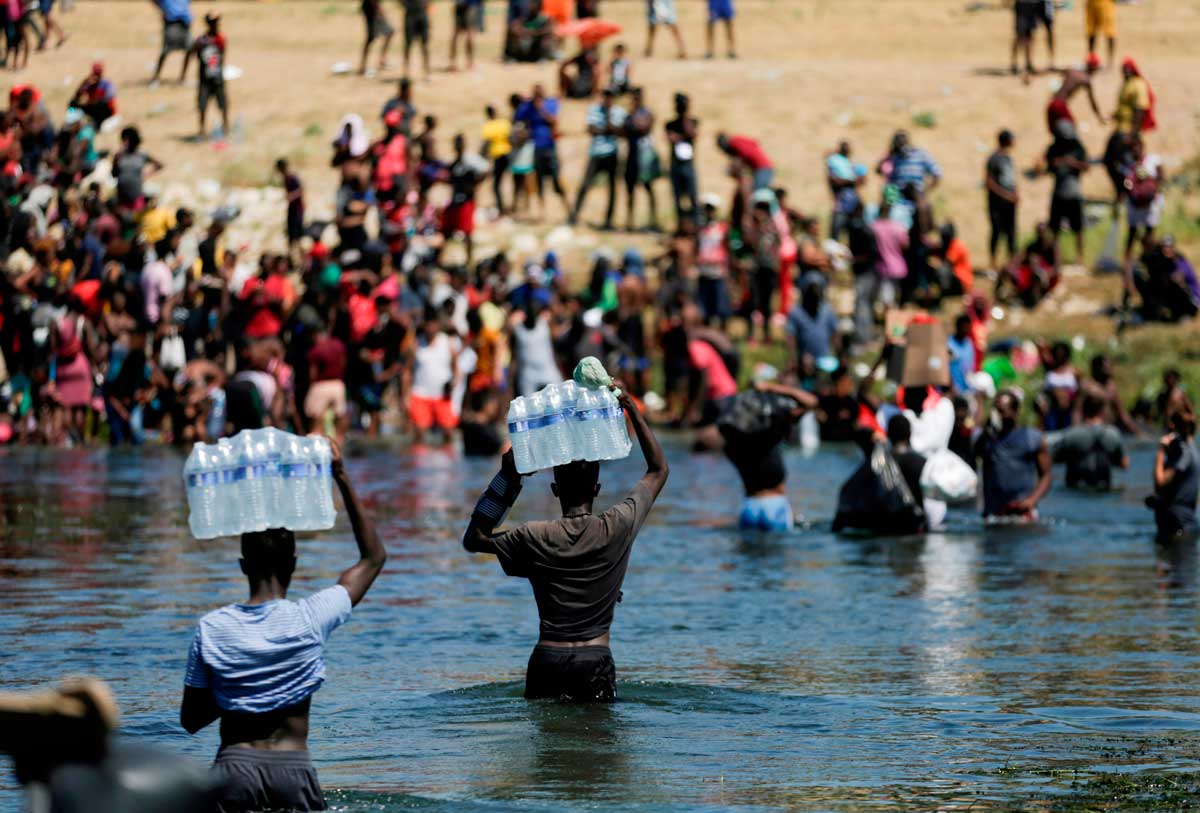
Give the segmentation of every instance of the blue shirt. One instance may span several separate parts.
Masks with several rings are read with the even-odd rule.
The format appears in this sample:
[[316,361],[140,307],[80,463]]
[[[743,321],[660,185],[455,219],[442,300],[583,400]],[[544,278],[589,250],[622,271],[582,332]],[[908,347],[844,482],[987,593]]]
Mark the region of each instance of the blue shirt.
[[898,155],[894,155],[892,159],[892,167],[888,182],[903,191],[908,185],[915,185],[917,189],[923,190],[927,177],[940,178],[942,174],[941,169],[928,153],[921,149],[911,147]]
[[982,450],[983,473],[984,516],[1001,516],[1010,503],[1028,497],[1036,487],[1038,480],[1037,460],[1043,439],[1040,431],[1027,427],[1016,427],[1002,437],[987,439]]
[[802,305],[796,305],[788,315],[786,325],[788,335],[792,337],[799,356],[809,355],[816,359],[830,355],[832,340],[837,330],[838,321],[833,309],[827,302],[822,302],[815,316],[809,314]]
[[947,341],[950,356],[949,369],[952,384],[960,393],[969,393],[971,389],[967,378],[975,369],[975,347],[970,336],[960,341],[954,336],[950,336]]
[[[518,108],[514,117],[516,121],[524,123],[529,131],[534,148],[538,150],[554,148],[555,144],[554,130],[552,125],[537,108],[532,100],[522,103]],[[543,103],[544,111],[556,117],[559,111],[559,101],[554,98],[544,98]]]
[[351,616],[351,602],[348,592],[339,584],[296,602],[280,599],[258,605],[232,604],[209,613],[200,620],[189,654],[185,685],[194,688],[209,688],[221,710],[246,713],[265,713],[291,706],[309,697],[321,687],[325,677],[324,646],[329,634]]
[[192,18],[190,10],[190,0],[156,0],[161,10],[163,16],[164,22],[168,23],[179,22],[190,26],[192,22]]

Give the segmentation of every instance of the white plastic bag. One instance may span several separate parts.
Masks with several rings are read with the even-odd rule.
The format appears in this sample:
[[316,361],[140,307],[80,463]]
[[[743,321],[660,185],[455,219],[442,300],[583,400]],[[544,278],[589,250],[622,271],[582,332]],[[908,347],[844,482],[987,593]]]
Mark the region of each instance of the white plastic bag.
[[921,475],[921,486],[926,497],[954,504],[973,500],[976,496],[978,481],[975,471],[957,455],[947,450],[941,450],[928,457]]

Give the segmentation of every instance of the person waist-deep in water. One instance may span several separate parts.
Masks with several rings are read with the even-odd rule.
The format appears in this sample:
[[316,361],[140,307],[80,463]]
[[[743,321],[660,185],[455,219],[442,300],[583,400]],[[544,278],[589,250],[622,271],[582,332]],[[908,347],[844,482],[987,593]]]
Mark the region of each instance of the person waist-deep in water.
[[[742,482],[745,494],[739,518],[739,526],[746,530],[786,531],[793,528],[795,520],[786,492],[786,467],[781,449],[800,417],[819,403],[815,395],[796,388],[770,382],[756,382],[754,393],[744,393],[736,398],[746,400],[745,409],[760,414],[753,425],[736,426],[731,423],[718,422],[725,440],[724,449],[725,455],[737,470]],[[736,402],[729,410],[731,417],[740,411]],[[764,412],[764,403],[773,408]],[[773,399],[768,405],[763,398]]]
[[997,396],[989,425],[976,442],[975,454],[982,462],[983,513],[985,518],[996,519],[1003,517],[1026,521],[1037,520],[1037,506],[1050,490],[1052,484],[1051,459],[1043,434],[1029,427],[1017,426],[1021,404],[1015,393],[1004,391]]
[[213,768],[221,787],[218,809],[222,813],[268,810],[325,810],[326,803],[307,749],[311,696],[323,685],[325,671],[323,652],[328,636],[347,619],[378,576],[386,560],[385,549],[351,485],[335,445],[333,475],[344,501],[361,558],[341,575],[336,584],[294,603],[286,598],[296,561],[294,534],[284,528],[243,534],[241,568],[249,581],[249,600],[207,613],[200,621],[189,653],[180,718],[182,727],[193,734],[219,719],[221,743]]
[[1194,441],[1195,429],[1195,415],[1188,409],[1173,413],[1169,420],[1169,431],[1161,440],[1156,455],[1154,474],[1155,493],[1147,499],[1148,506],[1153,510],[1159,538],[1165,540],[1190,539],[1200,534],[1200,523],[1197,519],[1197,501],[1200,490],[1200,473]]
[[1055,447],[1053,457],[1055,461],[1066,464],[1066,482],[1069,488],[1089,488],[1106,491],[1112,487],[1112,467],[1128,469],[1129,463],[1119,431],[1105,420],[1106,402],[1092,395],[1082,397],[1082,423],[1071,427],[1064,432]]
[[528,662],[525,693],[527,699],[556,698],[580,702],[610,702],[616,699],[615,666],[609,645],[609,631],[635,538],[666,481],[669,471],[663,451],[646,421],[626,393],[617,399],[631,422],[646,461],[646,473],[624,500],[601,514],[593,514],[593,503],[600,490],[598,463],[578,461],[555,468],[552,490],[561,503],[562,519],[526,523],[506,531],[496,532],[521,490],[521,475],[517,472],[511,447],[504,452],[501,469],[477,503],[462,542],[468,552],[495,554],[507,576],[529,579],[540,616],[540,638]]

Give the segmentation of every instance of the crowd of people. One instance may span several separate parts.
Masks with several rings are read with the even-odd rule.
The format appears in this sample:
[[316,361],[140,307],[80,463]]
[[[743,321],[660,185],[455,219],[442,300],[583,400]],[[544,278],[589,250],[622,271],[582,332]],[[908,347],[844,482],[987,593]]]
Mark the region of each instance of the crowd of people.
[[[720,447],[719,420],[746,379],[729,322],[741,321],[751,346],[781,344],[779,383],[817,398],[820,432],[829,440],[852,441],[859,410],[846,400],[868,396],[875,379],[853,380],[854,360],[879,342],[892,310],[967,303],[949,343],[952,377],[945,394],[982,425],[988,397],[1010,386],[1014,346],[989,342],[984,275],[996,277],[995,299],[1035,306],[1059,279],[1058,233],[1065,227],[1079,238],[1086,225],[1079,176],[1092,165],[1073,128],[1072,98],[1084,92],[1103,121],[1091,83],[1100,60],[1067,71],[1046,112],[1053,138],[1041,169],[1055,178],[1050,215],[1023,249],[1014,228],[1021,195],[1010,130],[1002,131],[984,169],[991,237],[990,265],[979,273],[952,220],[938,219],[929,198],[944,174],[936,158],[899,130],[872,166],[859,162],[849,140],[825,156],[829,214],[797,211],[776,179],[776,159],[750,134],[706,131],[687,93],[676,93],[662,123],[623,43],[604,62],[593,44],[559,65],[558,97],[541,84],[484,110],[478,134],[443,134],[435,117],[420,114],[407,78],[372,118],[350,113],[339,123],[329,162],[339,179],[333,222],[314,221],[306,212],[305,183],[285,159],[274,166],[286,199],[286,252],[240,255],[224,236],[237,211],[164,207],[151,177],[163,167],[144,147],[137,127],[125,127],[106,176],[96,134],[116,109],[115,86],[97,62],[58,121],[33,85],[15,86],[0,128],[7,228],[0,320],[0,440],[25,444],[139,443],[149,437],[184,445],[267,424],[342,438],[349,431],[409,433],[416,441],[459,439],[469,454],[494,454],[502,447],[507,400],[562,379],[583,356],[599,356],[656,423],[696,429],[697,447]],[[1104,164],[1113,183],[1114,224],[1125,219],[1127,298],[1144,319],[1175,320],[1195,314],[1200,284],[1170,236],[1156,233],[1164,195],[1162,161],[1144,147],[1155,126],[1155,98],[1137,65],[1127,59]],[[595,187],[606,196],[596,228],[647,232],[662,234],[656,253],[595,251],[581,288],[553,250],[537,257],[475,256],[474,227],[490,217],[551,217],[548,190],[571,225],[585,221]],[[221,20],[211,13],[193,42],[187,2],[163,0],[163,58],[177,49],[200,63],[199,116],[213,99],[227,117]],[[1046,389],[1035,399],[1043,429],[1057,432],[1085,422],[1087,396],[1077,394],[1059,346],[1044,354]],[[587,105],[588,157],[573,195],[560,163],[558,118],[568,104]],[[726,164],[727,196],[699,194],[699,153],[708,150]],[[853,283],[853,313],[838,314],[827,292]],[[669,188],[672,206],[659,205],[660,186]],[[1126,407],[1110,404],[1129,431]]]

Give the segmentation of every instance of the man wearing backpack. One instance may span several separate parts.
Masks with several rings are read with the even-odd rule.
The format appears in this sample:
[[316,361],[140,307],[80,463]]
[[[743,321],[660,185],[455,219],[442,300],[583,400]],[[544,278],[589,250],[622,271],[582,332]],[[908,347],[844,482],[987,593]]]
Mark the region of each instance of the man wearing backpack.
[[195,55],[199,64],[198,91],[199,138],[203,140],[206,136],[206,114],[210,100],[215,100],[222,115],[222,137],[228,138],[229,132],[228,104],[225,86],[224,72],[226,51],[226,40],[220,32],[220,16],[216,14],[205,15],[206,33],[196,40],[186,58],[183,71],[185,76],[191,56]]

